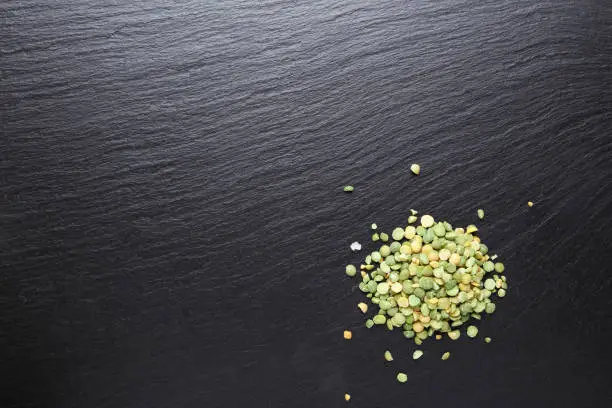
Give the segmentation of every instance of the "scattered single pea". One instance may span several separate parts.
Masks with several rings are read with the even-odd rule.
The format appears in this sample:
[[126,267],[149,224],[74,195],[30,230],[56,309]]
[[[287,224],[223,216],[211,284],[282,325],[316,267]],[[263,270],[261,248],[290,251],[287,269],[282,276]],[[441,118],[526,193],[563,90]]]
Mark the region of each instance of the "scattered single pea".
[[443,360],[448,360],[448,357],[449,359],[451,353],[447,351],[448,352],[443,353],[442,357],[440,358]]
[[502,298],[506,296],[506,290],[502,288],[500,289],[499,289],[497,293],[498,297]]
[[418,219],[418,217],[414,215],[412,215],[408,217],[408,223],[413,224],[411,223],[415,223]]
[[396,377],[398,382],[403,383],[405,383],[407,380],[407,375],[405,373],[399,372]]
[[410,209],[411,215],[417,215],[418,213],[418,211],[413,209]]
[[500,262],[496,262],[494,267],[496,272],[501,273],[503,273],[505,269],[505,267],[503,263]]
[[365,324],[366,328],[370,329],[371,328],[374,326],[374,323],[372,319],[368,319]]
[[470,325],[468,327],[466,332],[467,336],[472,338],[476,337],[478,333],[478,329],[476,326]]
[[485,214],[483,209],[479,209],[478,208],[477,213],[479,219],[484,219],[484,216]]
[[420,165],[418,164],[413,164],[410,166],[410,170],[416,175],[419,175],[420,173]]
[[358,304],[358,308],[363,312],[361,313],[366,313],[368,309],[368,305],[365,303],[361,302]]
[[372,233],[372,241],[379,241],[380,239],[380,237],[378,233],[374,233],[373,235]]
[[485,337],[484,340],[486,343],[491,343],[492,340],[491,337]]
[[386,361],[391,362],[389,361],[393,361],[393,357],[390,351],[388,350],[387,349],[384,353],[384,357]]
[[351,399],[351,395],[347,393],[345,393],[345,397],[344,395],[345,401],[349,401]]
[[354,191],[354,187],[350,185],[346,185],[348,186],[344,186],[343,190],[345,190],[343,191],[349,193]]
[[389,238],[388,234],[384,233],[380,233],[380,238],[383,242],[387,242],[389,239]]
[[344,338],[345,339],[349,340],[352,339],[352,332],[348,330],[345,330],[343,334]]
[[350,276],[348,277],[352,277],[356,276],[356,273],[357,271],[355,266],[351,264],[347,265],[346,266],[346,275]]
[[530,201],[528,201],[527,204],[529,207],[533,207],[534,203]]
[[377,228],[377,224],[376,223],[372,223],[371,225],[371,229],[374,230],[378,229]]
[[355,252],[358,251],[360,251],[362,247],[360,243],[358,242],[354,242],[350,245],[350,249]]
[[419,350],[415,350],[413,353],[413,359],[416,360],[423,356],[423,351]]

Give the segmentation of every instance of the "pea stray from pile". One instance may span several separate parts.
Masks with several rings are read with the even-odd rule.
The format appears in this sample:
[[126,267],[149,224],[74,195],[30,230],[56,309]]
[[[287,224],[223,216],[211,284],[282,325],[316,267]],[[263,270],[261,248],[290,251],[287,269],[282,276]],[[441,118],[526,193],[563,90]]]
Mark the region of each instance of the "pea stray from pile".
[[[480,320],[483,315],[494,313],[496,308],[495,297],[504,298],[508,287],[502,262],[492,262],[498,257],[489,255],[489,249],[476,234],[478,229],[474,224],[463,228],[455,228],[446,221],[437,221],[430,215],[423,215],[420,219],[420,225],[416,225],[416,213],[413,209],[407,226],[394,228],[390,237],[386,234],[374,232],[372,241],[382,241],[382,245],[366,257],[360,268],[360,278],[359,288],[369,298],[374,307],[368,308],[366,304],[360,304],[359,308],[364,314],[369,310],[375,314],[364,323],[368,329],[377,326],[393,330],[401,330],[406,338],[411,339],[418,345],[430,337],[444,335],[455,341],[461,336],[460,328],[469,322]],[[353,265],[346,265],[346,275],[357,278],[357,268]],[[478,329],[470,324],[466,331],[467,337],[477,337]],[[371,229],[376,230],[377,226],[373,224]]]

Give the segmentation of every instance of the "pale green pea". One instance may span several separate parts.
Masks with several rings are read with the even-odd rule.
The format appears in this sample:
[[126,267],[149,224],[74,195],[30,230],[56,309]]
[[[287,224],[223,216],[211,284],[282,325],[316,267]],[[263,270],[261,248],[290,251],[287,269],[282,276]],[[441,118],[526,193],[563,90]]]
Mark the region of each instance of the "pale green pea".
[[355,266],[353,265],[347,265],[345,269],[346,275],[350,276],[348,277],[353,277],[355,276],[357,271]]
[[419,350],[415,350],[413,353],[413,359],[416,360],[423,356],[423,351]]
[[425,303],[423,303],[421,307],[421,312],[423,316],[428,316],[430,312],[429,309],[428,305]]
[[350,185],[346,185],[348,186],[344,186],[343,190],[345,190],[343,191],[349,193],[354,191],[354,187]]
[[395,228],[392,232],[392,238],[396,241],[401,241],[404,236],[404,230],[405,229],[397,227],[399,228]]
[[376,279],[368,282],[366,288],[367,286],[367,291],[372,293],[376,292],[377,288],[377,284]]
[[484,219],[484,210],[482,209],[478,209],[477,212],[478,218],[480,219]]
[[456,296],[459,292],[459,288],[456,286],[454,287],[446,290],[447,295],[453,297],[451,296]]
[[501,273],[503,273],[505,269],[504,264],[500,262],[496,262],[494,267],[496,272]]
[[386,323],[388,330],[392,331],[394,327],[391,319],[387,319]]
[[490,291],[495,289],[496,285],[496,283],[494,279],[490,279],[489,277],[484,283],[484,287],[488,290]]
[[506,290],[504,289],[499,289],[497,293],[498,297],[500,297],[501,298],[506,296]]
[[406,320],[405,316],[401,313],[397,313],[392,316],[391,320],[394,326],[398,327],[402,326],[405,322]]
[[374,233],[373,235],[372,233],[372,241],[374,241],[375,242],[380,240],[380,237],[378,233]]
[[372,320],[374,324],[379,325],[385,324],[386,322],[386,316],[378,314],[379,315],[374,316]]
[[494,266],[493,262],[489,261],[485,261],[483,265],[483,269],[487,272],[491,272],[494,270]]
[[382,282],[377,285],[377,293],[382,294],[387,294],[389,290],[389,284],[385,282]]
[[381,262],[380,267],[381,271],[385,273],[385,274],[390,272],[391,270],[389,266],[385,261]]
[[372,261],[376,262],[380,262],[382,257],[382,256],[379,252],[375,251],[371,253],[371,257]]
[[419,213],[417,212],[419,211],[413,210],[415,209],[410,209],[410,211],[413,216]]
[[448,360],[448,359],[450,356],[450,352],[446,351],[448,352],[443,353],[442,357],[440,358],[443,360]]
[[390,255],[391,251],[389,246],[387,245],[382,245],[379,251],[381,256],[384,257],[386,257]]
[[477,336],[478,332],[478,328],[475,326],[471,325],[470,327],[469,325],[466,331],[467,336],[473,338]]
[[371,225],[371,229],[374,230],[378,229],[377,228],[377,224],[373,223]]
[[389,246],[391,253],[397,253],[401,247],[401,243],[396,241],[393,241]]
[[425,254],[424,253],[420,253],[419,256],[419,260],[422,265],[427,265],[429,262],[428,256]]
[[389,238],[388,234],[384,233],[380,233],[380,238],[383,242],[387,242],[389,239]]
[[371,256],[372,255],[367,255],[365,259],[365,263],[368,265],[370,265],[372,261]]
[[496,307],[495,303],[488,303],[487,305],[486,303],[485,311],[486,313],[491,314],[495,312]]
[[415,295],[413,294],[409,296],[409,305],[412,307],[417,307],[421,302],[421,300]]
[[485,337],[484,340],[486,343],[491,343],[492,340],[491,337]]
[[408,223],[410,224],[415,223],[418,219],[418,217],[414,215],[412,215],[408,217]]
[[388,350],[387,349],[384,353],[384,357],[386,361],[390,362],[393,361],[393,357],[390,351]]
[[402,332],[405,337],[406,338],[411,339],[409,338],[414,338],[415,334],[415,332],[411,330],[407,330]]
[[446,230],[443,223],[439,222],[433,227],[433,231],[435,235],[439,237],[443,237],[446,233]]
[[420,345],[421,345],[423,341],[420,338],[416,337],[414,339],[415,344]]
[[398,373],[396,377],[398,382],[402,383],[406,383],[408,378],[406,374],[401,372],[399,373]]
[[369,320],[366,320],[365,324],[366,328],[370,329],[371,328],[373,327],[374,323],[372,319],[367,319]]

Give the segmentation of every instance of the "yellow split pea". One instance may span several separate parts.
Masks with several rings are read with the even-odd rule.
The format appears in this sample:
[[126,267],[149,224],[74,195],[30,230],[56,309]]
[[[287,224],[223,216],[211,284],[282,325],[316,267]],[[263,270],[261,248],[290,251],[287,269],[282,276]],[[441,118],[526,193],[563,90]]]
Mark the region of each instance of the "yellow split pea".
[[350,340],[351,338],[352,340],[352,332],[348,330],[345,330],[343,336],[344,334],[344,339]]

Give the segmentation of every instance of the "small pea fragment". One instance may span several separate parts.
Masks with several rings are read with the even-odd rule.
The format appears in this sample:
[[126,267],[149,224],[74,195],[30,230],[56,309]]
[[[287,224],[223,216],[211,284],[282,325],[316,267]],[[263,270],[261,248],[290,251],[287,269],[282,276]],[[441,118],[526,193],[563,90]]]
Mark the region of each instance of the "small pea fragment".
[[378,229],[377,228],[377,224],[376,223],[372,223],[371,225],[371,229],[374,230]]
[[398,382],[403,383],[405,383],[407,380],[407,375],[405,373],[399,372],[396,377]]
[[415,350],[413,353],[413,359],[416,360],[423,356],[423,351],[419,350]]
[[346,266],[346,271],[345,269],[346,275],[348,275],[349,277],[353,277],[356,275],[357,271],[356,267],[353,265],[351,264]]
[[349,401],[351,399],[351,395],[347,393],[346,392],[344,397],[346,401]]
[[529,207],[533,207],[534,203],[530,201],[528,201],[527,204]]
[[348,186],[344,186],[343,190],[345,190],[343,191],[349,193],[354,191],[354,187],[350,185],[346,185]]
[[484,219],[484,210],[482,209],[478,209],[477,212],[478,218],[480,219]]
[[372,319],[368,319],[365,324],[366,328],[370,329],[371,328],[374,326],[374,323]]
[[345,330],[343,334],[344,338],[345,339],[349,340],[352,339],[352,332],[348,330]]
[[478,231],[478,229],[475,225],[471,224],[473,225],[468,225],[466,228],[466,233],[469,234],[473,233]]
[[457,340],[460,336],[460,331],[458,330],[452,330],[454,331],[449,331],[448,334],[449,338],[451,338],[453,340]]
[[418,218],[417,216],[413,215],[412,215],[408,217],[408,223],[410,223],[411,224],[416,222]]
[[492,340],[491,337],[485,337],[484,340],[486,343],[491,343]]
[[443,360],[448,360],[448,357],[449,359],[451,353],[447,351],[448,352],[443,353],[442,357],[440,358]]
[[358,304],[358,308],[363,312],[361,313],[366,313],[368,309],[368,305],[365,303],[361,302]]
[[413,164],[410,166],[410,170],[416,175],[419,175],[420,173],[420,165],[418,164]]
[[393,361],[393,357],[390,351],[388,350],[387,349],[384,353],[384,357],[386,361],[391,362],[389,361]]
[[384,233],[380,233],[380,238],[383,242],[387,242],[389,239],[389,238],[388,234]]
[[472,338],[476,337],[478,333],[478,329],[476,326],[470,325],[468,327],[466,332],[467,336]]

